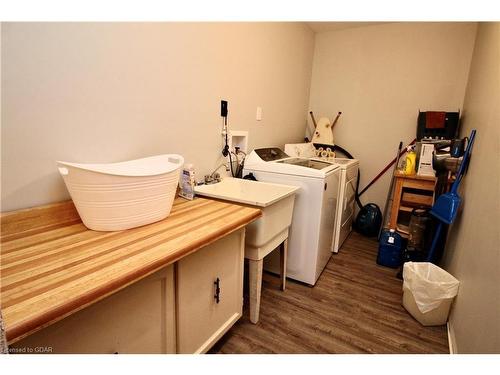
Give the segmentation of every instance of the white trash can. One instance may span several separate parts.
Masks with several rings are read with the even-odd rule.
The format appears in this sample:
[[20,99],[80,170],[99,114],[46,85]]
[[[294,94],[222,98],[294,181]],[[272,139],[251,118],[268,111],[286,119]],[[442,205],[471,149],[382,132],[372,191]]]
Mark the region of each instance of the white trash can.
[[405,262],[403,269],[403,299],[402,304],[409,313],[424,326],[430,326],[446,324],[453,299],[458,294],[459,281],[447,272],[432,263],[426,262]]

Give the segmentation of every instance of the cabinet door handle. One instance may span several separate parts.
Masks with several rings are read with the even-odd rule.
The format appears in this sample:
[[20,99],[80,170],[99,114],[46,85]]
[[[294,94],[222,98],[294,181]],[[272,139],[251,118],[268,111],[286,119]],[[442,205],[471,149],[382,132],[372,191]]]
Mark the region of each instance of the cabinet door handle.
[[218,277],[214,283],[215,287],[215,293],[214,298],[217,304],[220,302],[220,294],[221,290],[220,285],[220,280]]

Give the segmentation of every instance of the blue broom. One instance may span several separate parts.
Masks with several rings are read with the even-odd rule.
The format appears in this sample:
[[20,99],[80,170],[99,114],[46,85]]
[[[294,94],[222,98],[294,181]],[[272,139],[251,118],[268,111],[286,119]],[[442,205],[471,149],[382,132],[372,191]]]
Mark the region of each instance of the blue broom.
[[450,224],[455,220],[462,199],[457,193],[458,187],[464,175],[469,162],[476,133],[475,128],[471,133],[464,156],[455,180],[449,192],[441,195],[438,198],[431,209],[430,214],[437,218],[439,221],[426,261],[431,262],[434,257],[438,239],[442,229],[443,223]]

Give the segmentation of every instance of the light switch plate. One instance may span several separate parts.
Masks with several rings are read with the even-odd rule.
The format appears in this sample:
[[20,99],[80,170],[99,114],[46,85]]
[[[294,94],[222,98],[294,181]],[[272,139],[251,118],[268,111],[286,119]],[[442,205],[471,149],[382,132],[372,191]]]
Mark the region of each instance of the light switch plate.
[[262,119],[262,107],[257,107],[256,112],[256,119],[257,121],[261,121]]

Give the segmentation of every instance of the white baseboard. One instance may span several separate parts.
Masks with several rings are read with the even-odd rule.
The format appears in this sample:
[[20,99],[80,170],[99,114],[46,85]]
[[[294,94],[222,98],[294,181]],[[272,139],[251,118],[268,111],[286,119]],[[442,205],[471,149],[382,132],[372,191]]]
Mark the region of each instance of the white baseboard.
[[449,350],[450,354],[457,354],[456,351],[456,345],[454,333],[451,326],[449,320],[447,323],[447,334],[448,338]]

